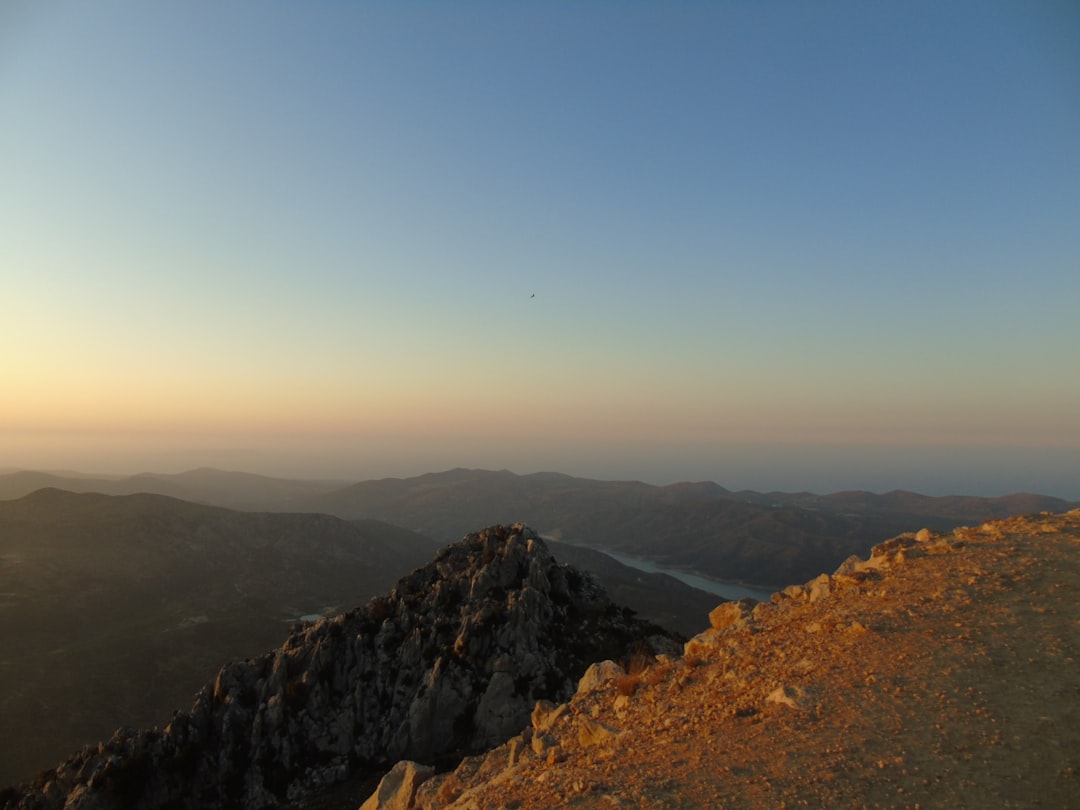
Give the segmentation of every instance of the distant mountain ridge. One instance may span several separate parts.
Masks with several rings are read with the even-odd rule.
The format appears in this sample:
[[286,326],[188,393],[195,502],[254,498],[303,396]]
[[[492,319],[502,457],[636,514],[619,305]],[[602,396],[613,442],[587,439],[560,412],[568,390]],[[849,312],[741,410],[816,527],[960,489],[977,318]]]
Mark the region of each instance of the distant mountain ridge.
[[123,477],[62,474],[26,470],[0,475],[0,500],[18,498],[40,489],[49,487],[78,493],[93,492],[110,495],[129,495],[143,493],[163,495],[188,501],[244,511],[308,511],[307,502],[313,498],[341,487],[343,483],[276,478],[249,473],[225,471],[209,468],[199,468],[176,474],[143,473]]
[[[447,497],[447,493],[466,494],[466,502],[482,507],[481,495],[490,495],[500,509],[526,508],[565,498],[564,511],[597,498],[634,507],[648,501],[670,504],[726,499],[768,506],[788,506],[835,511],[851,509],[907,514],[924,514],[950,519],[972,520],[1043,511],[1059,512],[1078,507],[1079,502],[1033,493],[1017,493],[990,497],[966,495],[930,496],[906,490],[895,490],[884,493],[856,490],[830,493],[730,490],[712,481],[682,482],[659,486],[631,480],[596,480],[551,471],[519,475],[510,471],[458,468],[406,478],[372,479],[349,484],[339,481],[284,478],[210,468],[199,468],[173,474],[144,473],[128,476],[98,476],[70,471],[61,473],[21,470],[0,474],[0,500],[13,499],[47,487],[72,491],[120,495],[151,493],[244,511],[321,511],[344,518],[369,517],[368,511],[408,506],[428,506]],[[443,523],[427,518],[441,532]]]
[[506,519],[523,519],[547,536],[621,552],[677,568],[686,568],[720,579],[778,587],[835,567],[850,554],[866,552],[875,543],[915,525],[941,530],[1025,511],[1065,511],[1078,505],[1047,496],[1017,495],[994,498],[921,496],[911,493],[838,493],[833,495],[733,492],[712,482],[688,482],[658,487],[640,482],[598,481],[551,473],[518,476],[506,470],[496,471],[458,469],[410,478],[362,482],[317,498],[320,510],[344,516],[366,515],[411,528],[436,538],[456,535],[465,526]]
[[882,494],[858,489],[821,495],[810,493],[761,493],[746,491],[733,493],[733,497],[750,502],[769,504],[781,503],[806,508],[827,508],[835,510],[853,509],[905,514],[917,513],[945,518],[966,520],[989,514],[989,518],[1048,511],[1055,512],[1074,507],[1077,503],[1050,496],[1031,493],[1014,493],[1001,496],[987,497],[964,495],[930,496],[905,490],[893,490]]
[[[452,542],[479,525],[524,521],[545,535],[569,543],[605,548],[674,568],[688,569],[717,579],[744,582],[771,589],[833,568],[852,553],[865,553],[873,544],[916,525],[941,530],[1021,513],[1066,511],[1080,504],[1031,493],[988,498],[969,496],[932,497],[898,490],[884,494],[856,491],[829,494],[731,491],[713,482],[687,482],[658,486],[636,481],[600,481],[551,472],[518,475],[507,470],[454,469],[407,478],[374,479],[342,487],[330,482],[299,481],[204,469],[173,475],[143,475],[117,481],[70,478],[58,482],[78,492],[94,489],[117,494],[141,487],[190,500],[237,509],[320,512],[347,519],[370,518],[405,527],[441,542]],[[46,479],[40,474],[19,473],[0,477],[0,497],[14,497]]]

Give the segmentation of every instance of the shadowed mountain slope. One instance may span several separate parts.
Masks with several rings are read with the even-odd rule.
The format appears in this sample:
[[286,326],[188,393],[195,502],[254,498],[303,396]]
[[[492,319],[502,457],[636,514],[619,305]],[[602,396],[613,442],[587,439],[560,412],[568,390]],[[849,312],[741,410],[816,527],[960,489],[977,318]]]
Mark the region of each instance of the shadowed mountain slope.
[[722,598],[690,586],[666,574],[649,573],[629,568],[600,551],[546,539],[546,543],[556,559],[595,576],[616,603],[630,607],[642,618],[686,636],[696,633],[705,617]]
[[456,536],[468,526],[512,519],[525,521],[546,535],[568,542],[601,547],[674,567],[689,568],[714,578],[778,587],[832,568],[852,553],[865,553],[875,543],[915,525],[943,530],[1012,513],[1015,509],[1063,511],[1078,505],[1043,496],[1020,495],[1001,498],[934,498],[898,492],[880,496],[865,492],[830,495],[731,492],[711,482],[651,486],[640,482],[596,481],[552,473],[519,476],[509,472],[459,469],[410,478],[363,482],[317,498],[320,510],[349,517],[363,515],[406,526],[438,539]]
[[942,530],[1017,513],[1067,510],[1080,504],[1040,495],[1020,494],[989,498],[963,496],[931,497],[900,491],[887,493],[843,492],[835,494],[732,492],[712,482],[686,482],[661,487],[633,481],[600,481],[553,473],[518,475],[508,471],[456,469],[408,478],[371,480],[343,487],[327,482],[298,481],[202,468],[175,475],[141,475],[123,479],[97,479],[24,472],[0,476],[0,497],[17,497],[42,486],[109,493],[154,492],[219,506],[266,511],[312,511],[349,519],[372,518],[413,529],[442,543],[451,542],[480,525],[524,521],[545,535],[576,544],[605,548],[675,568],[690,569],[715,579],[746,582],[773,589],[831,568],[851,553],[865,553],[873,543],[916,525]]
[[429,560],[437,547],[428,539],[376,521],[352,523],[326,515],[240,513],[154,495],[110,496],[43,490],[18,500],[0,502],[0,672],[0,785],[25,777],[82,744],[106,737],[119,725],[149,725],[163,720],[172,708],[187,705],[194,691],[227,659],[250,656],[282,642],[291,623],[303,615],[338,612],[387,590],[398,577]]
[[[290,624],[302,616],[337,614],[389,589],[400,576],[430,561],[438,546],[428,538],[376,520],[346,521],[325,515],[241,513],[153,495],[111,496],[44,490],[14,501],[0,501],[0,635],[7,642],[0,653],[0,785],[24,778],[81,745],[107,737],[118,725],[147,726],[162,722],[175,707],[187,705],[196,689],[225,661],[246,658],[282,642]],[[594,572],[619,602],[672,630],[692,635],[717,599],[666,576],[635,571],[593,550],[555,544],[557,558]]]

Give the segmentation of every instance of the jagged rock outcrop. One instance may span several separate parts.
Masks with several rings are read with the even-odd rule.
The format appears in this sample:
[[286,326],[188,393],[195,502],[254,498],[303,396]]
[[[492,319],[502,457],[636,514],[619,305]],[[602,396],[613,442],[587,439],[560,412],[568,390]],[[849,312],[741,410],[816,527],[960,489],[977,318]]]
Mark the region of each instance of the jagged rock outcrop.
[[528,725],[537,700],[567,700],[590,662],[624,656],[650,640],[658,652],[672,645],[666,633],[613,604],[593,577],[557,563],[537,535],[521,524],[488,528],[442,550],[433,562],[403,579],[391,593],[347,614],[306,627],[297,627],[283,646],[259,658],[227,665],[196,697],[190,712],[176,713],[163,730],[119,729],[109,741],[85,748],[29,785],[0,794],[0,806],[22,810],[142,808],[269,808],[296,799],[349,776],[382,770],[402,758],[437,765],[498,745]]
[[663,658],[599,679],[600,665],[567,704],[537,704],[530,725],[511,741],[431,778],[417,788],[409,810],[720,807],[739,810],[776,807],[1080,807],[1080,532],[1079,510],[1067,514],[1022,516],[939,534],[928,530],[901,535],[874,547],[868,559],[852,557],[833,573],[775,593],[767,603],[731,602],[711,612],[709,629],[691,641],[682,659]]

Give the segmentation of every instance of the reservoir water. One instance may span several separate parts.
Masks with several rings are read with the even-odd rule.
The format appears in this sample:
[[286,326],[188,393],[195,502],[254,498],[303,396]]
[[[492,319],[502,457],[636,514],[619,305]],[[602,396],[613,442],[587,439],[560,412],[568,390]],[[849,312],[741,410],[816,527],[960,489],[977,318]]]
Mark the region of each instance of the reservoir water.
[[695,588],[718,595],[730,601],[749,597],[765,602],[769,601],[773,591],[742,584],[713,579],[700,575],[662,566],[651,562],[615,552],[605,548],[592,547],[623,564],[646,572],[667,574]]

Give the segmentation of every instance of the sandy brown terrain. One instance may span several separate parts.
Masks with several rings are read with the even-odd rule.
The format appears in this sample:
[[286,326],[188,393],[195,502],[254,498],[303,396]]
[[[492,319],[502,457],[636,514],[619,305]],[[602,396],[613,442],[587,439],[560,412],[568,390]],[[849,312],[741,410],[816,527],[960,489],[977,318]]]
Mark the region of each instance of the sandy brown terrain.
[[713,611],[713,629],[689,643],[685,658],[642,665],[577,696],[563,710],[534,712],[534,727],[485,757],[467,759],[455,772],[422,783],[414,805],[432,808],[741,808],[782,807],[893,808],[1080,807],[1080,510],[1064,514],[1012,518],[940,535],[925,531],[881,544],[867,563],[849,560],[836,574],[774,596],[772,605],[732,605]]

